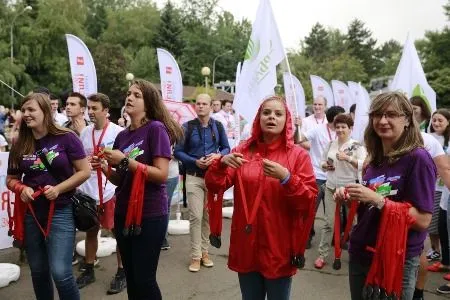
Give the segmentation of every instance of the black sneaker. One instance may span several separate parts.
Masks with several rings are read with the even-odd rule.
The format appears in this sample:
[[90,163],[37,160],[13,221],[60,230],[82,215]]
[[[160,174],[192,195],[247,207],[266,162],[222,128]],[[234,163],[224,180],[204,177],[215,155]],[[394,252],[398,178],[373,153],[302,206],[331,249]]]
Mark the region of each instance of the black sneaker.
[[165,238],[162,244],[161,249],[162,250],[167,250],[171,248],[167,240],[167,238]]
[[119,293],[122,291],[127,287],[127,284],[124,270],[122,269],[120,270],[118,270],[118,271],[113,279],[110,284],[110,289],[106,293],[110,295]]
[[444,285],[440,286],[438,289],[437,287],[437,292],[441,294],[450,294],[450,286],[446,285]]
[[431,250],[426,257],[428,261],[439,261],[441,257],[441,254],[439,252],[432,250]]
[[90,269],[86,270],[77,278],[76,282],[78,286],[78,289],[81,289],[90,284],[96,281],[95,274],[93,269],[89,270]]
[[[80,263],[79,268],[79,272],[84,272],[86,269],[86,264],[84,261]],[[94,261],[93,266],[96,267],[99,263],[99,259],[96,258]]]

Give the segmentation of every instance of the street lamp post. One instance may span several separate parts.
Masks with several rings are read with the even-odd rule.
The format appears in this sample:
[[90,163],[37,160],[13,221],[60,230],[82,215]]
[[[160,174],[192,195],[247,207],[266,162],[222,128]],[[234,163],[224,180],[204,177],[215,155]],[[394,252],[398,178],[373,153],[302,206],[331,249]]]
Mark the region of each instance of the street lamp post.
[[[11,24],[10,31],[10,58],[11,68],[13,67],[14,61],[14,56],[13,43],[14,39],[13,30],[16,19],[24,13],[32,10],[32,7],[30,6],[26,6],[21,12],[15,15]],[[14,97],[14,92],[15,91],[11,90],[11,96]],[[12,86],[13,86],[12,82],[11,85]]]
[[126,75],[126,79],[128,82],[130,88],[131,82],[132,80],[133,82],[134,78],[134,74],[130,73],[127,73]]
[[201,73],[205,78],[205,87],[207,91],[208,89],[208,77],[211,73],[211,71],[209,67],[204,67],[201,69]]
[[215,59],[213,61],[213,66],[212,81],[212,85],[214,88],[215,78],[215,65],[216,61],[218,58],[228,54],[232,54],[234,52],[231,50],[229,50],[215,57]]

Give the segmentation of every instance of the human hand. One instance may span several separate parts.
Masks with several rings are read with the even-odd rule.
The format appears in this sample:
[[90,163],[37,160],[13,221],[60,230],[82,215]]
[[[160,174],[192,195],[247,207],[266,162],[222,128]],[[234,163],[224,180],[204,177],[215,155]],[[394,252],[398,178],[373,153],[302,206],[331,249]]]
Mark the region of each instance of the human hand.
[[210,163],[208,161],[206,157],[202,157],[199,159],[197,159],[195,163],[196,163],[197,167],[198,167],[203,170],[207,169],[207,167],[208,167]]
[[221,154],[217,153],[212,153],[208,155],[207,154],[206,159],[208,166],[213,163],[216,159],[220,159],[222,156]]
[[34,194],[34,190],[32,188],[28,187],[24,187],[20,195],[21,201],[25,203],[29,203],[30,201],[34,200],[34,199],[32,195]]
[[88,160],[90,163],[92,171],[93,170],[97,170],[95,169],[101,168],[102,160],[97,156],[92,156],[90,160]]
[[280,164],[276,162],[267,159],[263,159],[263,167],[264,175],[275,178],[276,179],[282,180],[286,178],[289,174],[289,173],[288,169],[284,167]]
[[360,184],[353,183],[351,184],[346,185],[345,189],[348,194],[350,200],[363,202],[366,203],[377,203],[381,201],[383,197],[372,190]]
[[336,155],[336,158],[340,161],[348,161],[350,158],[350,156],[349,156],[345,153],[343,151],[339,151]]
[[44,191],[43,193],[46,198],[51,201],[56,200],[60,193],[59,190],[60,189],[56,186],[47,185],[44,187]]
[[295,118],[294,116],[294,125],[295,125],[301,128],[302,124],[302,120],[301,117],[296,116]]
[[243,158],[243,154],[235,152],[236,153],[231,153],[222,157],[221,162],[221,163],[236,169],[237,168],[241,167],[243,164],[248,162],[249,161]]
[[108,163],[109,164],[114,166],[119,164],[123,158],[124,159],[126,157],[124,153],[123,153],[119,150],[104,149],[104,156]]

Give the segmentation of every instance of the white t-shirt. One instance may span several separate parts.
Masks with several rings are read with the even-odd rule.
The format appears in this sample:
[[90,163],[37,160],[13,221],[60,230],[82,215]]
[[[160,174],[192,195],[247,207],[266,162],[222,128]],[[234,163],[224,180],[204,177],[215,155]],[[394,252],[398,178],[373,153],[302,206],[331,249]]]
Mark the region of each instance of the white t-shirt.
[[301,130],[304,135],[309,130],[316,127],[319,124],[326,124],[328,123],[326,118],[325,115],[323,119],[316,119],[314,114],[311,115],[303,119],[302,120],[302,125]]
[[179,175],[179,169],[178,160],[174,159],[172,159],[169,161],[168,174],[168,178],[172,178],[180,176]]
[[225,131],[227,127],[227,125],[228,125],[226,120],[223,115],[219,112],[215,113],[214,112],[211,116],[217,121],[221,122],[224,127]]
[[0,136],[0,147],[4,147],[8,146],[8,143],[5,138],[1,133]]
[[312,162],[314,172],[316,179],[323,180],[327,180],[327,176],[320,166],[323,154],[330,142],[336,139],[336,134],[334,130],[329,129],[327,125],[323,124],[316,125],[316,126],[310,129],[304,134],[306,138],[311,144],[310,151],[310,155]]
[[[97,174],[97,170],[91,170],[91,175],[89,179],[82,184],[79,188],[81,190],[97,200],[97,204],[99,204],[99,194]],[[112,149],[115,140],[117,136],[123,129],[123,128],[109,121],[109,124],[103,137],[101,143],[100,147]],[[87,156],[92,156],[93,154],[94,147],[93,144],[92,135],[94,124],[91,124],[83,129],[80,135],[81,140]],[[105,203],[113,198],[115,191],[115,185],[108,181],[105,188],[106,177],[102,173],[102,184],[104,188],[103,193],[104,204]],[[96,145],[97,144],[102,133],[102,130],[94,130],[94,136]]]
[[57,124],[61,126],[63,126],[64,123],[68,121],[68,117],[63,114],[56,112],[54,115],[54,119]]
[[[321,165],[327,162],[327,160],[332,160],[335,171],[327,171],[327,179],[326,186],[331,189],[344,186],[350,183],[355,183],[356,179],[360,180],[361,175],[357,173],[362,171],[362,167],[367,154],[366,148],[357,141],[353,139],[350,139],[339,147],[337,140],[334,140],[324,152],[322,158]],[[337,159],[337,152],[342,151],[358,162],[358,168],[353,167],[351,163],[346,161],[341,161]]]
[[[433,159],[436,157],[446,154],[443,148],[444,141],[444,137],[433,133],[430,134],[422,132],[421,133],[424,140],[424,145],[426,149],[430,154]],[[442,192],[440,203],[440,207],[446,211],[448,207],[448,192],[446,197],[445,194],[447,189],[442,180],[439,178],[437,178],[435,190]]]

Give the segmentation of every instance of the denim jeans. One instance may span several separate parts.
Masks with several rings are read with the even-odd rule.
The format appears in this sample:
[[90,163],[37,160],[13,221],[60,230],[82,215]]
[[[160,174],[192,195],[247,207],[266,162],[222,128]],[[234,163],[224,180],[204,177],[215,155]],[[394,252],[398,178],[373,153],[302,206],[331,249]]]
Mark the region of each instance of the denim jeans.
[[[362,293],[368,273],[370,269],[370,265],[362,265],[358,263],[350,261],[349,266],[349,278],[351,297],[352,300],[362,300]],[[402,300],[412,300],[417,279],[418,270],[419,266],[419,256],[415,256],[417,257],[412,257],[405,260],[403,272],[402,291]]]
[[43,235],[31,214],[27,214],[25,218],[25,246],[28,262],[30,267],[34,291],[37,300],[49,300],[54,298],[54,293],[52,277],[58,292],[59,299],[66,300],[80,299],[80,294],[73,275],[72,266],[72,254],[75,237],[75,228],[73,216],[72,205],[68,205],[61,209],[56,209],[53,218],[49,235],[46,241]]
[[121,216],[115,215],[115,233],[118,246],[121,255],[126,276],[128,299],[133,300],[146,300],[148,299],[157,300],[162,298],[160,290],[156,280],[156,275],[161,248],[167,227],[167,215],[159,217],[143,218],[141,226],[142,230],[141,234],[137,236],[123,236],[123,230],[125,223],[125,216]]
[[243,300],[265,300],[267,295],[267,300],[286,300],[290,299],[290,291],[291,287],[292,279],[291,277],[287,277],[275,279],[267,279],[262,276],[259,272],[252,272],[248,273],[238,273],[240,287]]
[[[168,212],[167,225],[169,222],[170,216],[171,202],[174,192],[178,184],[179,179],[178,176],[177,177],[169,178],[168,178],[166,186],[167,190],[168,202]],[[165,237],[167,238],[168,234],[167,229]]]

